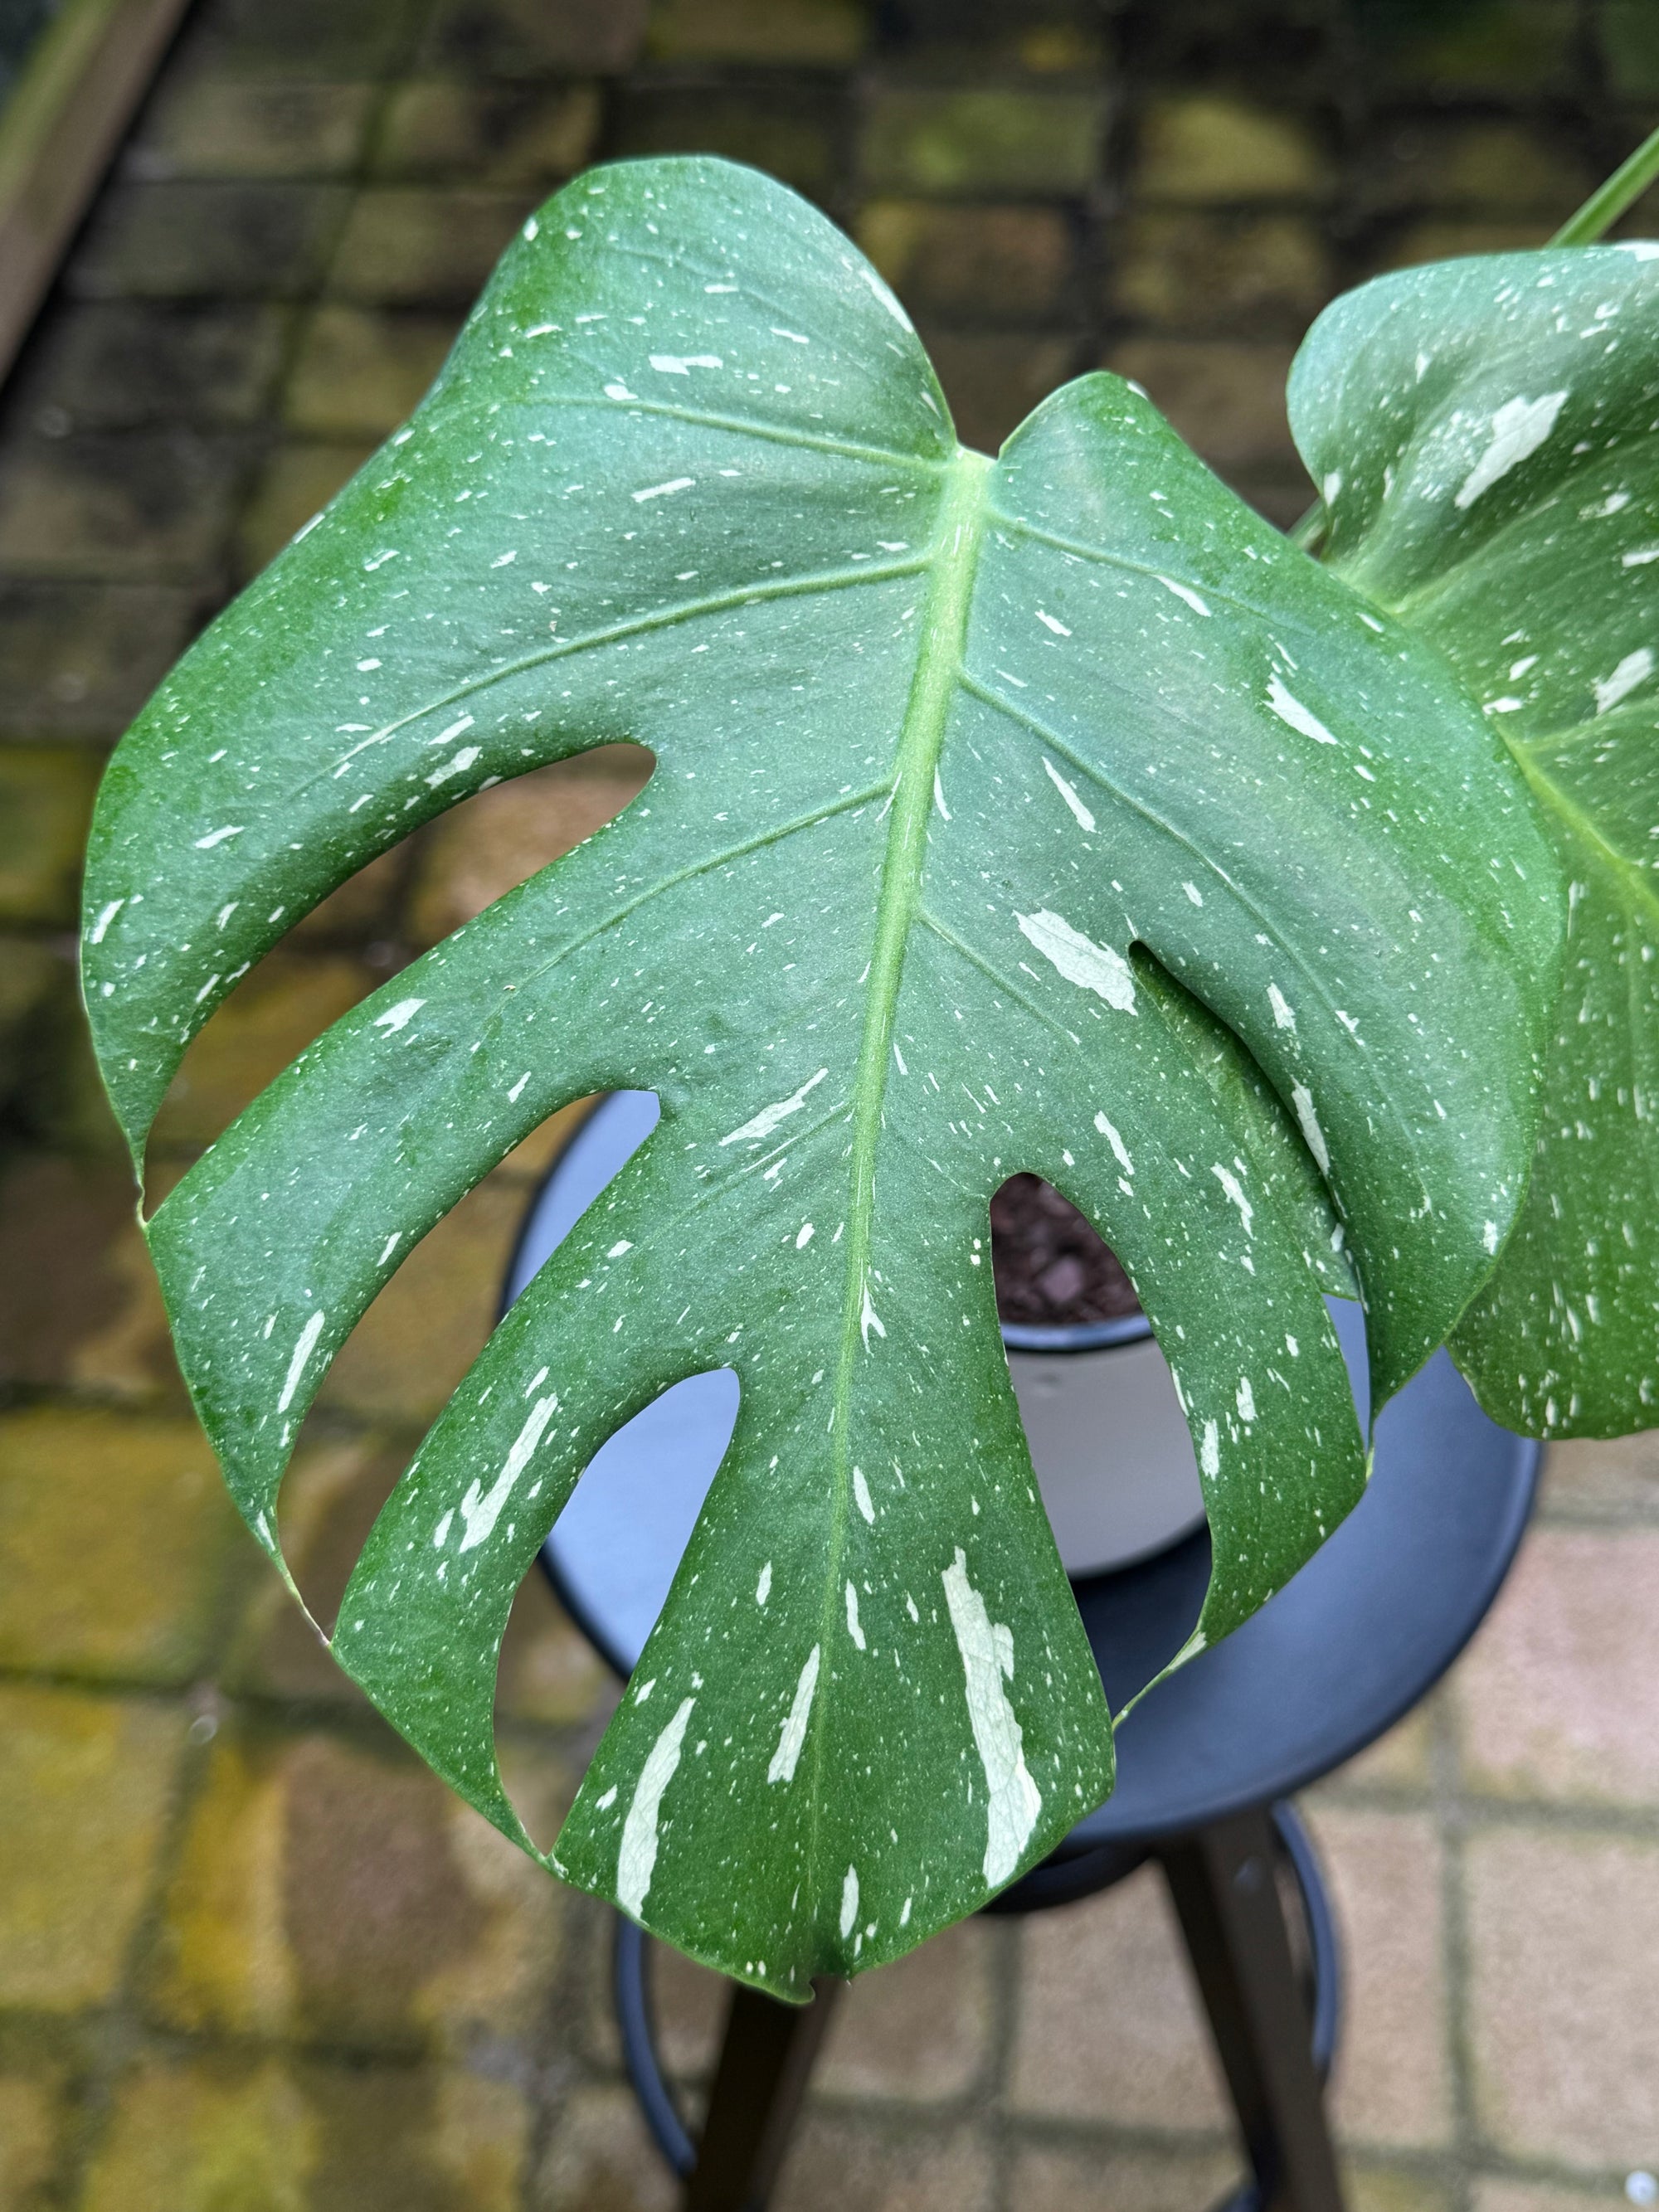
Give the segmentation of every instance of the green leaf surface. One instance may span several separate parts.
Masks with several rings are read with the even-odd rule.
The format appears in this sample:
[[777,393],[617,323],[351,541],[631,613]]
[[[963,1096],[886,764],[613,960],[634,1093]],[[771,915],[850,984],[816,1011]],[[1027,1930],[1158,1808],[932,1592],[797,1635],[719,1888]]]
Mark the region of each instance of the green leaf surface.
[[1202,1467],[1216,1567],[1192,1649],[1237,1626],[1307,1558],[1362,1486],[1364,1449],[1323,1297],[1343,1236],[1366,1296],[1377,1400],[1411,1373],[1468,1304],[1511,1215],[1533,1139],[1537,976],[1554,956],[1558,897],[1520,781],[1437,657],[1285,543],[1215,481],[1131,386],[1095,375],[1054,396],[992,461],[957,447],[932,368],[896,301],[840,234],[780,186],[715,161],[674,160],[594,173],[526,224],[417,416],[194,647],[121,746],[100,804],[88,889],[87,988],[102,1061],[136,1144],[192,1031],[239,975],[346,874],[483,783],[620,738],[651,747],[656,772],[619,819],[491,907],[337,1024],[244,1114],[155,1212],[150,1231],[186,1375],[245,1516],[270,1551],[283,1467],[330,1357],[414,1244],[507,1150],[564,1103],[611,1086],[655,1090],[658,1127],[512,1308],[380,1515],[341,1608],[337,1656],[439,1771],[529,1849],[495,1769],[490,1698],[510,1600],[582,1468],[620,1424],[686,1374],[730,1365],[742,1387],[738,1427],[665,1610],[556,1844],[556,1865],[699,1957],[785,1996],[897,1955],[1036,1862],[1111,1785],[1108,1707],[1035,1488],[997,1333],[986,1209],[1006,1175],[1033,1170],[1066,1191],[1121,1256],[1176,1372]]
[[1455,1355],[1490,1411],[1510,1425],[1542,1436],[1621,1434],[1652,1425],[1659,1408],[1659,245],[1636,244],[1491,257],[1430,266],[1376,281],[1326,312],[1299,354],[1290,386],[1292,423],[1305,459],[1326,483],[1328,564],[1443,653],[1526,775],[1570,882],[1568,957],[1554,1021],[1538,1158],[1525,1210],[1497,1272],[1453,1340]]

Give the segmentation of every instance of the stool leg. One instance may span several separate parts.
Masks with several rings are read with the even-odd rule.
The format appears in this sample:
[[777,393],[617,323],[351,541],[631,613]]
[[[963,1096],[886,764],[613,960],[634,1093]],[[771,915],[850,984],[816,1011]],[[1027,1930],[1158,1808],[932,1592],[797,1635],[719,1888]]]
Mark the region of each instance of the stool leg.
[[1255,2173],[1261,2212],[1342,2212],[1342,2197],[1320,2085],[1310,2051],[1310,2021],[1297,1980],[1274,1876],[1275,1849],[1270,1814],[1264,1807],[1219,1821],[1162,1847],[1159,1851]]
[[815,1984],[816,2000],[805,2007],[788,2006],[743,1984],[733,1984],[725,2035],[694,2171],[686,2184],[685,2212],[763,2212],[788,2146],[814,2062],[844,1984],[827,1978]]

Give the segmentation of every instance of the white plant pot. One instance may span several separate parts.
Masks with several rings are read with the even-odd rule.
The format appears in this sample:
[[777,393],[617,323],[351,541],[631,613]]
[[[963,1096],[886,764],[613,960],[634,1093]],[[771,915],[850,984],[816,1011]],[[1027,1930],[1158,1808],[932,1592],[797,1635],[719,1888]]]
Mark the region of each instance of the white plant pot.
[[[1009,1370],[1043,1502],[1067,1573],[1076,1579],[1122,1566],[1159,1552],[1192,1533],[1205,1519],[1200,1477],[1167,1362],[1144,1323],[1111,1324],[1118,1340],[1102,1344],[1100,1329],[1060,1330],[1007,1329]],[[1083,1340],[1078,1348],[1058,1348],[1066,1336]]]

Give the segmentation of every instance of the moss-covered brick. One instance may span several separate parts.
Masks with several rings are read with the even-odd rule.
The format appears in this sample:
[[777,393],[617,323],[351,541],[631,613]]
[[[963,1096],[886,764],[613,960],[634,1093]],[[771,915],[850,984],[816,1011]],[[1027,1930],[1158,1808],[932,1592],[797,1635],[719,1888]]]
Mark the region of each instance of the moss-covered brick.
[[0,2005],[61,2013],[108,2001],[116,1989],[149,1886],[185,1740],[188,1716],[173,1706],[21,1684],[0,1685]]
[[305,956],[280,948],[265,958],[225,1000],[188,1048],[154,1123],[151,1145],[160,1155],[186,1153],[208,1144],[327,1026],[384,980],[362,963],[343,954]]
[[1305,116],[1218,94],[1167,94],[1151,101],[1141,120],[1133,169],[1133,191],[1140,201],[1194,204],[1300,200],[1318,197],[1331,187],[1334,172],[1319,133]]
[[208,605],[201,589],[149,585],[89,584],[0,577],[0,710],[12,732],[114,741],[199,626]]
[[1628,100],[1651,100],[1659,96],[1659,15],[1649,0],[1603,0],[1599,13],[1600,40],[1608,81],[1615,94]]
[[1364,64],[1372,78],[1399,90],[1438,96],[1549,94],[1572,80],[1580,15],[1572,0],[1460,0],[1457,5],[1444,4],[1406,8],[1370,5],[1361,12],[1365,32]]
[[649,0],[437,0],[421,52],[423,62],[439,70],[479,77],[532,77],[562,74],[596,74],[624,70],[637,58],[645,31]]
[[1077,346],[1070,337],[1034,336],[1024,333],[965,332],[929,328],[925,334],[962,442],[980,451],[993,454],[1036,405],[1069,378],[1077,368]]
[[89,434],[8,442],[0,451],[0,567],[13,575],[71,576],[148,582],[214,578],[234,499],[246,469],[246,458],[237,443],[179,430],[116,436]]
[[1408,113],[1380,125],[1362,168],[1359,185],[1367,208],[1379,211],[1429,211],[1477,216],[1532,216],[1536,222],[1539,242],[1585,198],[1597,179],[1576,148],[1534,125],[1511,119],[1436,118]]
[[763,100],[750,91],[714,82],[693,84],[644,81],[619,88],[612,123],[616,150],[628,155],[680,152],[714,154],[762,168],[808,196],[823,199],[836,186],[848,99],[844,86],[832,80],[808,83],[792,76],[767,86]]
[[71,292],[81,298],[286,299],[312,290],[320,276],[324,258],[348,204],[343,186],[311,183],[179,181],[130,185],[100,206],[67,276]]
[[951,195],[1082,194],[1096,174],[1106,119],[1105,94],[1087,86],[1036,84],[947,88],[891,84],[874,88],[865,112],[860,155],[862,180],[873,191]]
[[199,2053],[139,2060],[119,2081],[80,2204],[83,2212],[518,2212],[532,2111],[520,2088],[458,2068],[307,2063],[286,2055]]
[[651,15],[646,51],[654,59],[724,63],[783,64],[831,67],[858,60],[871,37],[873,9],[862,0],[659,0]]
[[10,2212],[53,2212],[61,2198],[52,2185],[68,2131],[67,2102],[61,2076],[38,2066],[22,2069],[0,2069],[0,2203]]
[[348,173],[357,164],[376,95],[375,87],[362,84],[276,81],[215,76],[185,76],[164,89],[125,158],[130,173],[153,179],[183,178],[327,178]]
[[58,747],[0,744],[0,925],[33,924],[62,927],[73,924],[77,910],[84,842],[101,763],[97,757]]
[[510,193],[389,185],[368,188],[355,198],[331,267],[328,289],[337,297],[366,303],[465,309],[471,304],[537,197],[532,191]]
[[39,1406],[0,1417],[0,1583],[8,1594],[0,1615],[0,1666],[12,1670],[163,1684],[187,1682],[204,1663],[227,1572],[240,1549],[240,1528],[211,1450],[195,1421],[149,1418],[104,1409]]
[[111,301],[64,307],[51,317],[20,370],[16,394],[23,420],[48,434],[143,428],[166,422],[185,423],[198,430],[246,426],[257,420],[269,402],[281,363],[289,322],[288,310],[258,303],[187,304]]
[[32,1152],[13,1158],[0,1175],[0,1380],[30,1389],[66,1389],[133,1401],[186,1402],[172,1353],[160,1291],[135,1215],[131,1170],[123,1163]]
[[1367,274],[1473,254],[1531,250],[1541,242],[1538,223],[1528,220],[1431,219],[1389,226],[1377,233]]
[[241,517],[238,532],[238,554],[241,574],[251,575],[274,556],[329,501],[374,450],[374,441],[358,440],[346,442],[295,441],[279,446],[263,466]]
[[[540,1868],[453,1796],[387,1729],[340,1738],[234,1722],[220,1729],[167,1892],[146,2000],[156,2021],[185,2028],[403,2051],[459,2047],[480,2029],[497,2037],[523,2033],[539,2014],[560,1947],[563,1894]],[[570,1784],[551,1761],[517,1759],[509,1778],[534,1832],[555,1825]]]
[[409,1432],[423,1428],[439,1413],[489,1337],[498,1312],[501,1284],[530,1195],[520,1183],[493,1177],[473,1190],[415,1247],[374,1300],[337,1356],[319,1392],[319,1407]]
[[865,206],[855,224],[858,242],[914,314],[958,315],[1008,321],[1051,319],[1066,298],[1074,260],[1073,227],[1063,210],[1030,205],[968,205],[921,200],[879,199]]
[[600,747],[566,762],[554,763],[471,798],[430,825],[416,857],[410,890],[408,927],[412,941],[423,948],[436,943],[507,891],[592,834],[636,797],[651,769],[651,756],[641,747],[617,744]]
[[391,95],[379,133],[374,172],[388,180],[446,179],[484,187],[534,186],[550,189],[591,159],[601,124],[599,88],[592,83],[465,83],[440,78],[407,82]]
[[1107,297],[1114,311],[1164,329],[1298,336],[1336,289],[1332,252],[1320,228],[1301,216],[1282,213],[1233,214],[1218,210],[1167,210],[1133,215],[1116,228],[1109,256]]
[[453,341],[459,319],[453,314],[437,316],[330,306],[319,308],[309,320],[287,390],[284,414],[289,427],[298,434],[356,441],[384,438],[410,414],[437,374]]
[[286,0],[273,7],[269,0],[201,0],[191,13],[173,65],[181,76],[192,70],[289,79],[299,76],[352,82],[374,79],[404,60],[426,7],[421,0]]

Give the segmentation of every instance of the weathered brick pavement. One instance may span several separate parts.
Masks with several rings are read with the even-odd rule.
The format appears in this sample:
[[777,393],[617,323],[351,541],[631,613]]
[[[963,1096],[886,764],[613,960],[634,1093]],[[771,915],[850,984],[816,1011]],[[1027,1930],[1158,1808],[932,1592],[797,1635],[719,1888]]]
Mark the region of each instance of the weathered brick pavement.
[[[114,1140],[77,1031],[69,967],[77,854],[100,757],[178,649],[414,404],[508,231],[547,189],[596,155],[709,147],[772,167],[848,222],[915,309],[971,441],[992,445],[1057,380],[1102,361],[1136,375],[1226,477],[1281,521],[1305,499],[1279,399],[1291,345],[1331,290],[1384,264],[1540,238],[1659,113],[1659,9],[1649,0],[1125,0],[1119,8],[911,0],[202,0],[4,401],[0,448],[0,2207],[6,2212],[617,2212],[671,2203],[622,2087],[604,1988],[605,1915],[546,1880],[429,1779],[329,1665],[238,1529],[181,1396]],[[1443,1691],[1313,1804],[1351,1944],[1354,1998],[1335,2105],[1361,2212],[1569,2212],[1618,2203],[1629,2170],[1659,2165],[1659,1441],[1556,1451],[1540,1522],[1492,1622]],[[787,2210],[1196,2212],[1235,2172],[1215,2081],[1158,1887],[1145,1875],[1090,1905],[1025,1924],[972,1924],[856,1988],[781,2199]],[[639,771],[625,749],[479,797],[348,885],[250,978],[194,1048],[155,1136],[156,1193],[307,1038],[400,963],[623,803]],[[512,1230],[551,1139],[544,1133],[415,1252],[337,1363],[284,1503],[302,1581],[325,1613],[380,1497],[485,1334]],[[533,1828],[550,1837],[613,1693],[535,1583],[516,1612],[501,1684],[503,1758]],[[709,1979],[672,1965],[664,1977],[673,2064],[694,2082],[709,2054]]]

